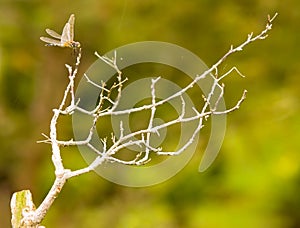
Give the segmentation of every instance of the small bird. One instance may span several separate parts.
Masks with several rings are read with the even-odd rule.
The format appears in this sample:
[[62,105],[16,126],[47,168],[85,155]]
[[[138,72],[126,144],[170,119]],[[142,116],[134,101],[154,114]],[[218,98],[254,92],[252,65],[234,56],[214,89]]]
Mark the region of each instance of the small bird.
[[62,32],[62,35],[60,35],[56,32],[52,30],[47,28],[45,32],[54,38],[44,37],[40,37],[41,40],[47,43],[46,46],[51,46],[68,47],[76,50],[76,49],[80,48],[80,43],[75,41],[74,40],[74,24],[75,18],[74,14],[71,14],[69,19],[67,23],[65,25]]

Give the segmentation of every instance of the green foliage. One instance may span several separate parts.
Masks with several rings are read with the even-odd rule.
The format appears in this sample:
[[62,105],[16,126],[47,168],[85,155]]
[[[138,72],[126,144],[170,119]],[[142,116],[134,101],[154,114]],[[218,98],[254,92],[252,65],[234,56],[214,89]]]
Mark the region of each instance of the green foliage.
[[[118,0],[56,1],[4,1],[0,3],[0,126],[0,165],[0,197],[0,201],[1,227],[9,227],[9,209],[6,203],[12,192],[31,187],[37,206],[51,185],[53,178],[50,147],[46,145],[35,145],[35,141],[41,139],[40,132],[47,133],[52,108],[56,107],[67,82],[67,73],[63,64],[72,61],[71,53],[67,50],[44,47],[38,36],[44,35],[45,26],[59,30],[71,12],[76,15],[75,37],[83,46],[82,74],[95,59],[94,50],[103,53],[121,45],[144,40],[159,40],[177,44],[190,50],[200,56],[208,65],[212,64],[233,45],[243,41],[249,32],[259,31],[263,28],[267,14],[279,13],[268,39],[248,46],[243,52],[229,59],[224,66],[224,72],[236,65],[247,78],[241,80],[235,76],[228,79],[225,97],[227,105],[234,104],[244,88],[249,91],[247,99],[238,111],[229,115],[227,134],[218,159],[207,172],[197,173],[200,157],[205,147],[205,142],[201,141],[199,152],[188,166],[174,178],[158,186],[141,189],[133,189],[114,185],[93,174],[75,178],[68,182],[46,217],[43,224],[48,227],[211,227],[299,227],[300,154],[299,75],[299,12],[300,2],[295,0],[281,1],[210,1],[206,0],[170,1],[147,0],[143,1]],[[64,157],[72,168],[84,164],[76,150],[64,151]],[[72,132],[69,127],[61,127],[62,137],[68,138]]]

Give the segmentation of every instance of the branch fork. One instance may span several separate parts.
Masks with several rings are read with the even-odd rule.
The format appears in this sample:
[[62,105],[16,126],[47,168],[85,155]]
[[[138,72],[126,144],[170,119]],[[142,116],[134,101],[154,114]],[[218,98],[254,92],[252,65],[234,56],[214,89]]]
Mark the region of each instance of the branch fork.
[[[149,162],[151,153],[162,156],[172,156],[179,155],[191,145],[204,125],[203,122],[212,115],[223,115],[239,109],[246,96],[247,91],[245,89],[235,106],[223,111],[217,111],[219,101],[223,98],[225,87],[222,80],[228,76],[235,70],[241,77],[245,77],[235,66],[222,75],[218,75],[218,68],[225,60],[229,56],[236,52],[242,51],[245,46],[257,40],[262,40],[268,37],[268,33],[272,28],[272,23],[277,14],[272,17],[268,16],[265,28],[256,36],[252,33],[249,34],[244,42],[235,47],[231,45],[229,50],[213,65],[207,70],[201,74],[196,76],[194,80],[181,90],[164,99],[158,101],[156,98],[156,86],[160,81],[161,77],[152,79],[150,88],[151,94],[151,103],[140,107],[131,108],[124,110],[117,110],[122,93],[123,86],[128,79],[123,77],[122,73],[117,64],[117,53],[115,52],[113,57],[102,56],[95,52],[96,56],[115,70],[117,74],[116,82],[109,88],[104,81],[99,84],[89,79],[88,75],[84,75],[88,83],[100,89],[99,102],[93,110],[86,110],[80,107],[80,100],[75,101],[75,92],[74,90],[75,80],[81,60],[81,48],[76,49],[76,59],[74,67],[66,64],[68,74],[69,82],[64,92],[63,97],[58,108],[53,110],[53,115],[50,124],[50,131],[49,136],[42,134],[46,139],[37,142],[50,144],[52,149],[52,162],[55,168],[55,180],[49,192],[41,204],[35,209],[29,189],[14,194],[11,202],[12,214],[12,223],[13,227],[42,227],[40,224],[54,201],[57,197],[67,180],[73,177],[92,171],[105,162],[113,162],[122,164],[139,166]],[[91,141],[99,119],[104,116],[128,114],[142,111],[148,109],[151,113],[148,122],[148,126],[144,129],[125,134],[122,121],[120,124],[120,133],[118,137],[112,134],[111,141],[113,146],[109,146],[107,138],[100,139],[103,144],[102,151],[92,145]],[[180,123],[190,122],[197,121],[196,127],[191,137],[184,146],[175,151],[164,151],[162,147],[158,147],[151,145],[151,136],[155,134],[159,136],[161,130],[173,125]],[[57,128],[58,120],[61,115],[73,115],[75,111],[91,116],[93,120],[86,138],[80,141],[76,141],[72,139],[65,141],[59,140],[57,134]],[[95,159],[86,167],[75,170],[65,168],[61,155],[61,146],[80,146],[84,145],[91,149],[96,155]],[[213,83],[207,97],[203,96],[204,102],[203,107],[193,108],[194,112],[193,116],[186,117],[186,103],[183,94],[191,88],[200,80],[209,75],[213,77]],[[159,125],[154,126],[154,120],[158,107],[174,99],[181,99],[181,113],[175,118]],[[120,150],[130,146],[137,146],[141,149],[132,160],[123,160],[115,157]],[[217,101],[212,102],[212,97],[216,92],[218,88],[219,91]],[[118,91],[116,97],[112,98],[110,93],[114,90]],[[103,109],[103,102],[107,102],[111,105]],[[69,97],[70,103],[66,104]],[[19,202],[24,202],[21,206]]]

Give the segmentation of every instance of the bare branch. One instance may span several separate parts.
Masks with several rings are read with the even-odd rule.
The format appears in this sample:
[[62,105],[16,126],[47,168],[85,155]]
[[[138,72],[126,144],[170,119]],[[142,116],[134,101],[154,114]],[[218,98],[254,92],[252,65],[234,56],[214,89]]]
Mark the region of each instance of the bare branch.
[[225,114],[235,111],[234,110],[240,109],[239,108],[242,103],[246,98],[247,89],[246,91],[245,89],[241,97],[235,106],[231,108],[224,111],[214,111],[213,114],[218,114],[216,115]]
[[[72,33],[70,26],[74,24],[74,15],[71,15],[66,27],[64,34],[72,38],[68,43],[61,44],[57,46],[73,48],[76,55],[75,66],[66,65],[69,81],[63,94],[62,99],[57,109],[53,109],[53,115],[51,119],[49,136],[42,134],[45,138],[37,143],[47,143],[51,144],[52,150],[52,160],[55,170],[55,180],[52,187],[39,207],[35,210],[32,208],[27,214],[25,213],[22,222],[28,224],[32,227],[37,227],[41,222],[57,196],[68,179],[94,170],[99,166],[105,162],[113,162],[125,165],[142,165],[150,161],[150,154],[168,156],[178,155],[182,153],[193,143],[204,125],[203,122],[208,119],[211,115],[224,115],[238,109],[246,97],[246,89],[235,106],[225,110],[218,111],[217,109],[220,102],[224,96],[225,86],[221,81],[230,75],[235,70],[240,76],[244,77],[236,67],[232,67],[229,71],[218,77],[218,67],[231,55],[236,52],[242,51],[245,46],[257,40],[265,39],[272,28],[272,22],[277,17],[277,13],[272,17],[268,15],[266,26],[257,36],[252,33],[248,34],[247,39],[239,45],[235,47],[231,45],[229,50],[213,65],[204,72],[196,76],[193,81],[177,92],[161,100],[157,100],[157,85],[160,81],[161,77],[153,78],[149,89],[151,93],[151,103],[138,107],[121,110],[117,110],[122,96],[122,91],[127,79],[122,77],[122,73],[117,64],[117,52],[114,52],[114,57],[101,56],[96,51],[95,55],[101,60],[115,70],[117,74],[115,83],[109,88],[104,81],[99,83],[94,82],[85,74],[86,81],[100,90],[99,102],[93,110],[86,110],[80,107],[80,100],[75,101],[75,80],[81,60],[81,50],[79,42],[73,42],[73,34],[66,34],[67,32]],[[119,125],[120,132],[118,136],[111,132],[111,137],[106,137],[100,140],[104,148],[100,149],[93,145],[92,139],[96,130],[97,123],[100,118],[106,116],[114,116],[134,113],[147,110],[152,111],[148,120],[147,118],[147,127],[128,133],[125,132],[122,120]],[[82,140],[59,140],[57,130],[58,120],[61,115],[72,115],[77,111],[93,118],[86,137]],[[195,128],[191,130],[191,136],[184,145],[174,151],[164,151],[161,146],[154,146],[151,138],[154,134],[160,136],[160,131],[176,124],[195,123],[191,121],[196,121]],[[72,171],[64,166],[61,154],[60,146],[85,146],[91,150],[96,156],[92,162],[86,167]],[[204,103],[202,107],[193,107],[194,112],[191,117],[186,115],[186,102],[183,95],[200,81],[200,80],[210,76],[213,81],[207,96],[203,95]],[[157,114],[157,109],[163,105],[176,99],[180,99],[181,103],[181,109],[179,115],[170,120],[155,126],[154,121]],[[132,147],[132,146],[140,148],[131,159],[126,160],[117,158],[118,153],[123,149]],[[117,92],[117,96],[113,97],[112,92]],[[59,34],[51,33],[57,38]],[[212,99],[217,95],[216,102]],[[50,39],[41,39],[47,42]],[[104,104],[108,103],[108,108]],[[107,138],[112,141],[107,142]],[[68,99],[71,101],[67,104]]]

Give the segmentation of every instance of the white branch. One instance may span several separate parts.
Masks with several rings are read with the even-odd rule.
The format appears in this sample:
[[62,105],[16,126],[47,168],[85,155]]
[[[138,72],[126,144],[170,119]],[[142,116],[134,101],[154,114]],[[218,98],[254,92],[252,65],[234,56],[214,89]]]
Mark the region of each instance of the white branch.
[[[218,77],[218,68],[225,60],[229,56],[236,52],[242,51],[245,46],[257,40],[265,39],[272,27],[272,23],[277,14],[272,17],[268,16],[268,20],[265,29],[255,36],[251,32],[245,41],[236,47],[232,46],[217,62],[204,72],[196,76],[193,81],[179,91],[161,100],[157,101],[156,96],[156,84],[159,83],[160,77],[152,80],[150,88],[151,94],[151,104],[144,105],[139,107],[116,111],[122,95],[122,90],[127,78],[122,78],[122,73],[117,64],[117,53],[111,58],[94,53],[97,57],[114,69],[117,73],[116,81],[109,89],[104,81],[99,85],[91,80],[85,75],[87,82],[101,90],[99,96],[99,102],[94,109],[89,111],[79,107],[80,99],[76,103],[74,90],[75,80],[81,60],[81,49],[76,47],[76,59],[75,66],[66,65],[68,72],[69,82],[64,92],[59,108],[53,110],[53,115],[50,124],[50,131],[49,136],[42,134],[46,139],[38,142],[50,143],[52,148],[52,161],[55,168],[55,174],[56,178],[52,187],[40,206],[35,210],[32,209],[29,213],[25,214],[23,220],[24,224],[39,225],[57,196],[58,196],[67,179],[92,171],[105,162],[115,162],[127,165],[141,165],[150,161],[149,157],[151,152],[157,155],[179,155],[189,147],[194,141],[203,126],[203,121],[212,115],[221,115],[229,113],[239,108],[246,97],[246,89],[234,107],[220,111],[217,110],[218,104],[224,95],[225,86],[220,82],[234,71],[243,76],[236,67],[231,68],[228,72]],[[101,140],[103,146],[102,151],[92,144],[92,138],[96,128],[97,122],[101,117],[108,116],[128,114],[145,110],[150,110],[151,114],[146,128],[125,134],[122,121],[120,124],[120,134],[118,137],[112,133],[110,138],[112,146],[107,141],[107,137]],[[85,139],[76,141],[72,139],[68,140],[58,140],[57,129],[58,120],[61,115],[71,115],[76,111],[93,117],[93,121],[89,129],[89,132]],[[163,151],[163,148],[151,145],[151,136],[155,134],[160,135],[160,131],[174,125],[192,122],[197,121],[196,128],[192,130],[192,134],[186,143],[175,151]],[[86,167],[73,171],[65,168],[62,160],[60,146],[80,146],[78,145],[87,147],[96,154],[95,159]],[[212,77],[213,81],[208,94],[204,99],[204,105],[201,107],[193,107],[194,114],[188,117],[185,115],[186,111],[186,103],[183,95],[202,79],[209,75]],[[175,99],[181,99],[181,111],[176,118],[154,126],[154,119],[156,114],[157,108]],[[137,146],[141,150],[130,160],[125,160],[114,157],[122,150],[131,146]],[[115,98],[111,97],[112,90],[117,90],[117,94]],[[103,102],[109,102],[109,107],[103,108]],[[218,96],[216,101],[213,103],[212,99],[214,95]],[[69,105],[66,104],[69,97],[70,101]]]

